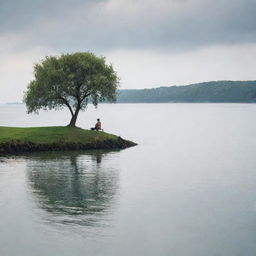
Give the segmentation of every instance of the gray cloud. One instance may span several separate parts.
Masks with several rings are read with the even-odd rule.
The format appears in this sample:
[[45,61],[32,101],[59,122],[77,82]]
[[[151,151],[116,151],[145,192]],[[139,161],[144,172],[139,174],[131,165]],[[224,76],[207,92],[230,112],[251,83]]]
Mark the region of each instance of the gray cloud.
[[7,32],[8,34],[10,31],[15,32],[22,31],[28,29],[36,23],[37,24],[41,23],[41,25],[49,20],[56,18],[65,20],[66,14],[72,11],[73,6],[80,6],[82,3],[85,6],[90,4],[99,2],[99,0],[57,0],[53,1],[47,0],[0,0],[0,21],[1,25],[0,29],[1,33]]
[[256,0],[116,0],[0,0],[0,102],[21,101],[23,93],[28,83],[33,77],[33,63],[39,62],[45,55],[56,55],[64,52],[85,51],[89,50],[98,54],[103,54],[114,66],[121,78],[121,84],[123,88],[150,88],[162,85],[186,84],[212,80],[255,80],[256,50]]
[[82,50],[107,51],[118,48],[127,49],[138,49],[179,50],[188,50],[212,45],[227,44],[255,43],[256,39],[256,0],[248,0],[164,0],[155,1],[151,0],[122,0],[96,1],[68,0],[60,1],[38,0],[2,1],[0,7],[1,35],[13,33],[17,34],[24,38],[23,43],[18,46],[24,48],[33,45],[42,45],[62,51]]

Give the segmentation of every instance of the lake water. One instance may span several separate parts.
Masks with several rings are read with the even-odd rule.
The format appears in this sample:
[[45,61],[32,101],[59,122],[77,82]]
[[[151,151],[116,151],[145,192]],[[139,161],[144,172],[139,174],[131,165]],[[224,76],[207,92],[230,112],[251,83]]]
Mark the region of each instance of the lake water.
[[[101,118],[104,130],[137,142],[138,146],[120,151],[62,152],[27,154],[18,156],[0,157],[0,256],[78,256],[82,255],[163,256],[171,255],[176,256],[256,256],[256,104],[101,104],[97,110],[91,106],[79,116],[78,126],[85,128],[93,127],[97,117]],[[23,105],[0,105],[0,126],[45,126],[66,125],[70,117],[68,111],[56,111],[42,112],[38,115],[27,115]]]

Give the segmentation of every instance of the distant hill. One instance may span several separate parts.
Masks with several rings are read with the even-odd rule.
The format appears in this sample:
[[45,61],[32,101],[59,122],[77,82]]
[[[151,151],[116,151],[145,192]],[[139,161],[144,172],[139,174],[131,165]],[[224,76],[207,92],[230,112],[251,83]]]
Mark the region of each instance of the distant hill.
[[256,81],[212,81],[182,86],[177,86],[163,87],[148,89],[127,89],[119,90],[118,93],[117,102],[122,103],[143,103],[184,102],[244,102],[249,103],[256,102]]

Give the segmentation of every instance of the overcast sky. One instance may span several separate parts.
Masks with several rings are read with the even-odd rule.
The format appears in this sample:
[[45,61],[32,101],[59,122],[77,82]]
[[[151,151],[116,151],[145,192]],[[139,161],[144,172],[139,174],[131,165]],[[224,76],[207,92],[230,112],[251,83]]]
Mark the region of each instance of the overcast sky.
[[256,0],[110,0],[0,0],[0,103],[21,101],[28,82],[33,79],[33,65],[47,55],[58,55],[62,53],[70,53],[78,51],[91,51],[97,54],[106,56],[108,62],[112,63],[121,78],[121,88],[149,88],[163,86],[179,85],[212,80],[256,80]]

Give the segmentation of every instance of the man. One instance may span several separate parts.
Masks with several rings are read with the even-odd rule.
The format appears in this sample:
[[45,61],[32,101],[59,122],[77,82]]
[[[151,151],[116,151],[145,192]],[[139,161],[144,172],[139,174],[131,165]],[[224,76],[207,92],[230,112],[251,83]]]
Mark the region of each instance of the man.
[[101,123],[99,117],[97,120],[97,123],[96,123],[94,128],[91,128],[91,130],[96,130],[97,131],[102,130],[101,127]]

